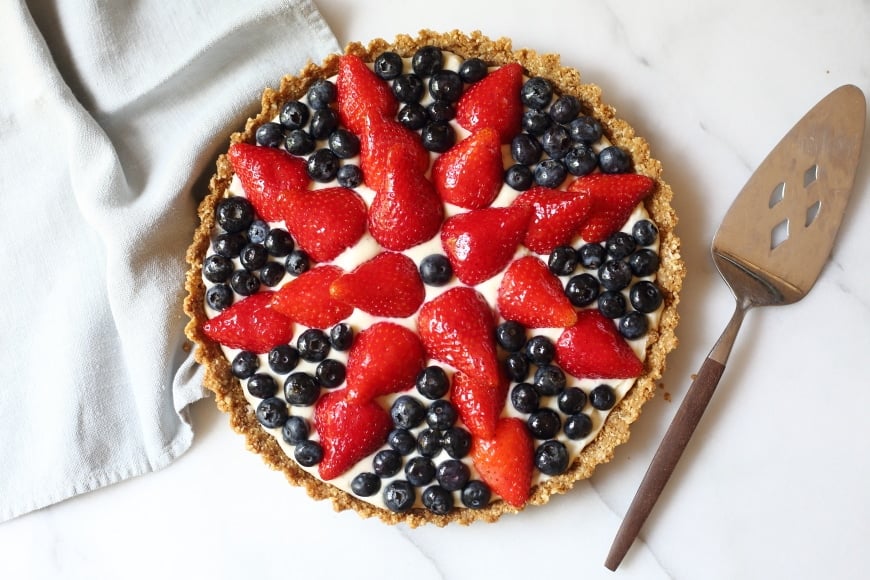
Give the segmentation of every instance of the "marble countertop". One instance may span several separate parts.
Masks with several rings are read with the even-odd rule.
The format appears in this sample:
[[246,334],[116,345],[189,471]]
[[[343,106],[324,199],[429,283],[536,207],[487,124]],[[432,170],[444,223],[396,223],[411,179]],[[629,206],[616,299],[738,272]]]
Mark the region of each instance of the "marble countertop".
[[867,372],[862,366],[870,349],[870,280],[864,227],[870,220],[870,131],[850,206],[831,259],[812,293],[797,305],[754,311],[748,316],[717,393],[663,497],[617,574],[603,568],[604,557],[659,441],[699,365],[730,317],[734,302],[708,256],[711,239],[727,207],[759,162],[803,113],[835,87],[851,82],[870,95],[870,4],[863,0],[691,2],[594,1],[408,2],[318,0],[318,6],[342,43],[420,30],[479,29],[490,37],[511,36],[514,46],[561,54],[563,63],[580,69],[585,81],[601,85],[606,100],[649,141],[673,189],[688,274],[682,295],[679,349],[672,355],[658,396],[651,401],[614,459],[569,493],[490,526],[408,529],[333,511],[328,503],[314,502],[248,451],[209,398],[191,408],[197,439],[191,450],[165,470],[80,496],[0,526],[0,569],[5,578],[183,578],[514,578],[855,578],[870,575],[870,469]]

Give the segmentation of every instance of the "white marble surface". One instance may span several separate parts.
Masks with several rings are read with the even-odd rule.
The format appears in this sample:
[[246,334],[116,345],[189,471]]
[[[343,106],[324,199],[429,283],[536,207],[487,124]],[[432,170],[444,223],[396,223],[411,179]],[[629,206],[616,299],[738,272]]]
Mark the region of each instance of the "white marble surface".
[[[491,37],[510,36],[515,46],[560,53],[565,64],[581,69],[585,80],[603,86],[605,99],[651,143],[673,188],[688,274],[682,296],[679,350],[671,357],[660,395],[651,402],[617,457],[570,493],[493,525],[408,530],[333,512],[328,504],[312,501],[248,452],[209,399],[195,405],[192,412],[198,437],[191,451],[166,470],[97,491],[0,525],[0,575],[5,578],[268,578],[458,578],[615,577],[602,566],[609,544],[660,439],[699,364],[730,316],[733,301],[709,260],[708,247],[720,219],[756,164],[805,111],[836,86],[852,82],[870,96],[870,3],[859,0],[816,1],[642,2],[503,1],[497,3],[321,0],[317,3],[342,43],[419,30],[479,29]],[[870,576],[870,557],[865,545],[870,535],[869,393],[864,362],[870,349],[870,277],[866,254],[866,225],[870,220],[870,143],[865,138],[864,162],[833,257],[813,292],[797,305],[751,312],[714,399],[668,489],[616,576],[627,578],[865,578]]]

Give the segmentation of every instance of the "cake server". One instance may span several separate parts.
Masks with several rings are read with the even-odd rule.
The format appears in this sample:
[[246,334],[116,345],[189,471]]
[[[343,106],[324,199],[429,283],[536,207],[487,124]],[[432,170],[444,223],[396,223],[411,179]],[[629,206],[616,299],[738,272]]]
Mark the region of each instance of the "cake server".
[[745,314],[753,307],[791,304],[799,300],[810,291],[828,258],[847,205],[859,160],[865,124],[866,104],[863,93],[856,86],[846,85],[833,91],[808,112],[784,137],[752,175],[726,214],[712,242],[712,258],[721,276],[731,289],[736,301],[735,312],[700,368],[658,449],[619,529],[605,563],[608,569],[615,570],[621,562],[643,525],[670,477],[718,384]]

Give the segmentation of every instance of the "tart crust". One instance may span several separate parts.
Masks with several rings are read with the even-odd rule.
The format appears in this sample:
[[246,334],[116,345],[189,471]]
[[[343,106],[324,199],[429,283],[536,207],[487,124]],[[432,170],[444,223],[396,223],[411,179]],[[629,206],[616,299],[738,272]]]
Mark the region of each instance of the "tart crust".
[[[513,50],[510,39],[491,40],[478,31],[467,34],[457,30],[445,33],[422,30],[416,36],[399,35],[391,42],[378,38],[365,45],[354,42],[345,47],[345,53],[354,54],[368,62],[387,49],[409,58],[421,46],[434,45],[464,58],[477,57],[492,65],[503,65],[510,62],[520,62],[528,75],[547,77],[559,92],[579,97],[586,113],[598,118],[609,141],[631,152],[635,171],[655,179],[658,187],[643,203],[659,230],[660,260],[657,281],[664,298],[664,306],[657,329],[649,331],[644,373],[610,413],[597,437],[581,451],[567,471],[535,486],[526,505],[546,504],[551,495],[568,491],[576,481],[590,477],[597,466],[611,460],[615,447],[629,440],[629,427],[639,416],[644,403],[653,397],[665,367],[666,355],[678,345],[675,330],[679,320],[677,306],[685,269],[680,253],[680,242],[674,230],[678,219],[671,205],[672,190],[663,180],[660,162],[651,157],[648,144],[624,120],[618,119],[614,108],[603,103],[599,86],[583,83],[577,70],[561,66],[559,55],[538,53],[528,49]],[[204,386],[213,392],[218,408],[229,415],[231,427],[245,436],[248,449],[261,455],[269,466],[284,473],[291,484],[304,488],[316,500],[330,499],[336,511],[353,510],[363,517],[377,517],[389,524],[404,523],[412,528],[429,522],[440,527],[452,522],[467,524],[477,521],[495,522],[503,514],[521,511],[499,499],[483,509],[456,508],[446,515],[436,515],[423,508],[400,514],[369,504],[307,473],[285,454],[273,437],[261,428],[219,345],[206,337],[201,330],[202,323],[207,319],[204,306],[205,286],[202,277],[202,267],[215,223],[215,206],[226,194],[233,175],[228,157],[223,153],[217,160],[215,173],[208,184],[210,192],[201,203],[198,211],[200,222],[186,256],[189,268],[186,278],[184,309],[190,320],[185,329],[187,337],[195,344],[194,359],[205,367]],[[266,88],[262,96],[260,114],[248,119],[244,130],[231,134],[229,142],[252,141],[256,128],[275,117],[284,102],[302,97],[314,80],[337,74],[339,54],[332,54],[319,65],[310,63],[297,74],[283,77],[278,89]]]

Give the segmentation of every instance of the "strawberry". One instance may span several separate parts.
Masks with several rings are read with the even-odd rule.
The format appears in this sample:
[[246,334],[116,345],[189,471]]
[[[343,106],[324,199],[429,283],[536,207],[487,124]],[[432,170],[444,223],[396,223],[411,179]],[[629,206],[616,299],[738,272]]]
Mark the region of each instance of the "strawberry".
[[376,397],[405,390],[413,387],[418,373],[423,369],[425,361],[425,351],[417,335],[406,327],[390,322],[379,322],[362,331],[355,340],[348,354],[347,369],[347,400],[355,402],[370,401]]
[[487,439],[479,437],[473,437],[470,455],[475,467],[484,481],[509,504],[517,508],[522,507],[529,498],[533,471],[533,461],[534,455],[533,442],[523,421],[516,418],[502,418],[497,424],[493,437]]
[[384,119],[394,117],[398,109],[398,102],[395,98],[389,85],[377,76],[365,63],[362,59],[355,55],[346,54],[339,58],[336,86],[336,95],[339,117],[343,125],[358,135],[362,134],[369,119]]
[[472,288],[461,286],[449,290],[423,305],[417,319],[418,333],[429,357],[452,366],[458,370],[476,379],[479,383],[494,388],[500,384],[499,364],[497,360],[494,336],[495,324],[493,313],[484,297]]
[[443,205],[431,182],[425,176],[407,150],[402,148],[394,147],[387,153],[385,175],[381,188],[376,188],[376,193],[369,209],[368,222],[369,231],[380,245],[389,250],[402,251],[429,240],[437,233],[443,218]]
[[570,244],[579,231],[591,208],[591,196],[583,192],[562,191],[539,186],[535,186],[520,194],[514,201],[512,206],[527,206],[533,208],[534,214],[523,242],[526,247],[539,254],[550,254],[556,246]]
[[466,284],[474,286],[490,278],[502,270],[513,258],[519,244],[525,235],[532,213],[528,207],[501,207],[479,209],[450,217],[444,222],[441,232],[441,243],[457,277]]
[[539,258],[532,256],[528,256],[515,261],[507,268],[498,290],[497,299],[498,310],[504,319],[517,321],[528,328],[552,328],[573,326],[577,319],[577,314],[564,292],[561,282]]
[[506,400],[508,389],[508,384],[506,380],[502,380],[496,385],[487,385],[462,372],[454,373],[450,397],[461,418],[473,436],[488,439],[493,437]]
[[388,252],[383,252],[361,264],[352,271],[337,278],[330,287],[331,296],[373,315],[387,317],[397,317],[402,318],[410,316],[420,307],[425,297],[425,290],[416,265],[411,259],[403,254]]
[[297,245],[308,253],[313,260],[320,262],[332,260],[349,247],[355,245],[365,232],[366,224],[366,205],[362,198],[353,190],[340,187],[332,187],[310,191],[292,190],[285,195],[285,205],[283,217],[288,229],[296,241]]
[[353,403],[346,399],[344,389],[324,394],[316,403],[313,422],[323,449],[323,458],[318,467],[320,477],[327,481],[339,476],[344,473],[361,460],[373,453],[383,445],[392,426],[392,421],[388,412],[374,401]]
[[281,196],[285,191],[293,189],[305,190],[310,182],[305,161],[280,149],[258,146],[246,143],[235,143],[229,149],[228,156],[234,171],[240,180],[246,196],[260,217],[268,221],[278,221],[283,219],[283,203]]
[[340,267],[331,265],[322,265],[305,272],[282,287],[273,297],[272,308],[295,321],[312,328],[325,328],[333,325],[350,316],[353,311],[353,307],[343,302],[330,297],[329,288],[334,281],[345,272]]
[[635,206],[655,189],[655,181],[647,176],[636,174],[614,174],[592,173],[577,179],[568,186],[567,190],[591,196],[591,210],[580,231],[583,238],[586,242],[598,243],[604,240],[623,226],[630,216]]
[[578,311],[576,325],[563,331],[556,343],[556,362],[568,373],[578,378],[610,378],[617,379],[638,377],[643,371],[643,362],[639,360],[632,349],[619,334],[613,322],[605,317],[596,309]]
[[523,107],[520,97],[520,92],[523,81],[523,69],[518,63],[509,63],[494,71],[468,88],[456,104],[456,121],[465,129],[475,132],[485,127],[491,127],[498,132],[501,143],[508,143],[520,131]]
[[407,162],[408,167],[403,167],[401,171],[413,172],[422,174],[426,172],[429,166],[429,154],[423,146],[419,136],[395,120],[372,118],[366,124],[364,129],[360,134],[360,165],[366,185],[375,190],[380,190],[386,177],[395,161],[390,161],[389,152],[396,148],[403,150],[403,155],[410,159],[402,161]]
[[252,295],[234,304],[222,311],[215,317],[203,323],[202,330],[209,338],[226,346],[258,353],[266,353],[276,345],[289,343],[293,336],[294,328],[293,321],[270,306],[274,293],[270,291],[264,291]]
[[437,159],[432,167],[432,180],[442,200],[466,209],[477,209],[489,206],[499,193],[503,184],[503,163],[499,136],[494,128],[485,127],[459,142]]

